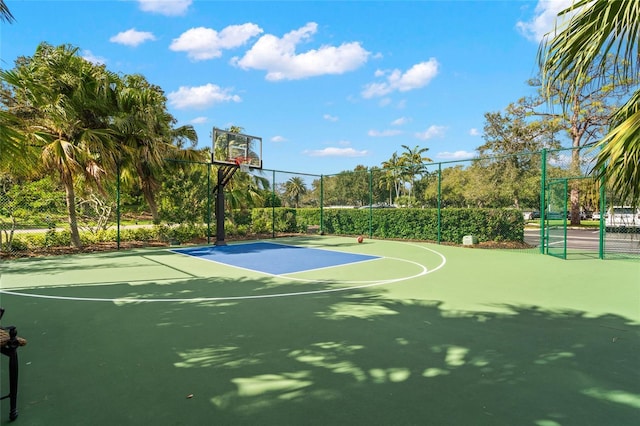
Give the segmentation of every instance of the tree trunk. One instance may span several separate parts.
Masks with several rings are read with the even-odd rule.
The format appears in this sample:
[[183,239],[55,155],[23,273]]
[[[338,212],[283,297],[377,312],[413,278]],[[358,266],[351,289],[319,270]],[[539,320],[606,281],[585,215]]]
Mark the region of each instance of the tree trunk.
[[570,197],[570,221],[571,225],[580,225],[580,207],[579,196],[578,181],[574,180],[571,184]]
[[71,176],[65,175],[62,178],[65,189],[66,195],[66,201],[68,212],[68,220],[70,228],[71,239],[71,243],[73,247],[80,248],[82,247],[77,224],[77,218],[75,206],[75,193],[73,185],[73,180]]
[[153,223],[155,224],[159,223],[159,214],[157,205],[153,191],[146,185],[142,185],[142,189],[143,195],[148,205],[151,214],[153,219]]
[[[570,183],[570,224],[575,226],[580,225],[580,205],[579,180],[573,179]],[[581,175],[580,168],[580,151],[577,147],[579,146],[579,138],[576,142],[574,139],[574,148],[572,152],[571,167],[571,177],[578,177]]]
[[[571,128],[570,133],[572,137],[572,149],[571,165],[570,169],[571,173],[571,177],[581,177],[580,164],[580,149],[582,137],[586,129],[580,125],[580,109],[581,105],[577,95],[575,95],[573,103],[573,115],[571,119]],[[570,192],[570,225],[580,225],[580,204],[579,181],[574,179],[571,183]]]

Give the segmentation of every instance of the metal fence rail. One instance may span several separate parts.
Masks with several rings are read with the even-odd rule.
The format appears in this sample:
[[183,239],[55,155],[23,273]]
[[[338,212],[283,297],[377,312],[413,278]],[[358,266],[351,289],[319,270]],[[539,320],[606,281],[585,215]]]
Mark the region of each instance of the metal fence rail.
[[[329,220],[347,220],[344,211],[353,211],[348,220],[357,222],[357,233],[383,238],[390,236],[390,211],[433,210],[433,221],[428,218],[430,240],[439,243],[446,241],[452,226],[464,230],[469,223],[453,222],[449,213],[455,209],[514,209],[521,212],[525,225],[519,250],[523,252],[553,254],[563,257],[640,258],[640,217],[635,209],[624,222],[613,207],[627,208],[625,201],[614,199],[605,182],[593,178],[594,151],[585,149],[562,149],[473,158],[466,160],[415,164],[410,168],[358,167],[354,170],[324,175],[269,169],[237,170],[224,189],[224,208],[216,213],[218,169],[213,163],[167,160],[162,179],[150,182],[117,173],[101,191],[79,182],[75,189],[75,222],[69,220],[68,198],[62,186],[51,177],[27,182],[7,176],[0,177],[0,246],[2,254],[28,254],[71,245],[71,225],[78,227],[83,245],[101,245],[115,248],[156,243],[214,242],[221,226],[231,238],[261,238],[286,233],[333,233],[336,226],[327,227]],[[422,224],[414,224],[417,239]],[[412,238],[403,230],[403,238]]]

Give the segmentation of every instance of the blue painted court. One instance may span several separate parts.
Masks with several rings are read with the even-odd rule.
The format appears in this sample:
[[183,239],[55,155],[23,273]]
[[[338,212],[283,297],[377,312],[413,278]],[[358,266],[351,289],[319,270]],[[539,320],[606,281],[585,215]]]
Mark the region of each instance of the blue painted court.
[[228,265],[274,275],[287,274],[328,267],[339,266],[359,262],[378,259],[378,256],[348,253],[328,250],[262,242],[239,244],[224,246],[210,246],[194,248],[173,249],[174,252],[217,262]]

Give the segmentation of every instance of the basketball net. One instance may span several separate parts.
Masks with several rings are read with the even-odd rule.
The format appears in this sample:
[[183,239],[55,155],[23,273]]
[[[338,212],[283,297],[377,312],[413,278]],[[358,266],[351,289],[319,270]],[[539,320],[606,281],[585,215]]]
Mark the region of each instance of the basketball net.
[[242,172],[248,173],[250,169],[248,160],[250,159],[241,157],[236,157],[235,162],[239,167]]

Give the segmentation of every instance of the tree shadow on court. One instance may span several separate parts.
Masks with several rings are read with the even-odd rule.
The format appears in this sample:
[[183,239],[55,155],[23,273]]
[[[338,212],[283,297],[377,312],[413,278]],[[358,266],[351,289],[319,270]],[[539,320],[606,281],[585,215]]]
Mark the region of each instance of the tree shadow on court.
[[0,268],[0,272],[5,268],[13,275],[28,276],[32,274],[61,274],[68,271],[74,271],[83,270],[95,272],[97,270],[119,269],[126,265],[127,259],[131,259],[133,262],[137,263],[141,257],[147,255],[155,257],[162,256],[176,256],[165,247],[160,248],[150,248],[130,250],[93,253],[88,252],[79,254],[56,256],[49,256],[15,259],[7,262]]
[[[439,301],[395,300],[387,298],[383,288],[278,298],[171,303],[96,303],[3,296],[3,305],[30,344],[21,350],[20,419],[25,424],[123,424],[194,425],[198,424],[261,425],[622,425],[636,424],[640,413],[639,326],[613,314],[590,318],[584,312],[509,305],[487,307],[487,312],[446,310]],[[208,285],[243,285],[242,280],[221,279]],[[271,286],[272,279],[251,280],[257,289]],[[143,296],[159,290],[144,286],[135,290]],[[165,294],[180,294],[179,285]],[[7,407],[3,400],[2,415],[6,421]],[[281,287],[282,292],[298,287]]]

